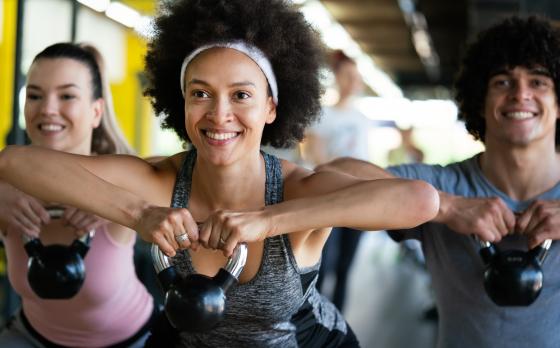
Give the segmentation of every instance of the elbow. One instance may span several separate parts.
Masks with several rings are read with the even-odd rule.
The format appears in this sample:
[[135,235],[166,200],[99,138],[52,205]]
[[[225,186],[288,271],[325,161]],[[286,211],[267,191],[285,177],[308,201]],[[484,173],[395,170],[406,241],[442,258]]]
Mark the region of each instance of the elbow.
[[12,146],[8,146],[1,150],[0,153],[0,178],[2,178],[3,179],[7,170],[8,164],[7,165],[8,158],[12,155],[9,155],[9,152],[13,152],[13,148]]
[[0,179],[6,179],[7,174],[11,167],[10,160],[16,157],[18,152],[21,151],[22,146],[11,145],[4,147],[4,149],[0,151]]
[[425,181],[417,180],[413,180],[409,183],[411,187],[410,189],[411,199],[416,202],[415,215],[416,225],[419,225],[435,218],[438,213],[440,201],[438,191],[431,185]]

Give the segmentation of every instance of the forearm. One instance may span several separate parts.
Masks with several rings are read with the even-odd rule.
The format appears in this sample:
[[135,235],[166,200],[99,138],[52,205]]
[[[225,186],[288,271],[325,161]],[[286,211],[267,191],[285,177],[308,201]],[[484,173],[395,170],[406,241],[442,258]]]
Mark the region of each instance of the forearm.
[[140,213],[147,203],[135,195],[94,175],[85,168],[75,161],[69,160],[69,156],[36,147],[25,146],[7,147],[0,154],[0,179],[26,193],[47,202],[54,202],[68,205],[88,211],[124,226],[134,227]]
[[316,167],[314,170],[318,172],[323,171],[335,171],[344,173],[358,178],[371,180],[372,179],[379,179],[394,178],[394,176],[382,168],[375,165],[369,162],[348,157],[342,157]]
[[426,182],[398,179],[375,180],[358,183],[353,185],[327,194],[285,201],[279,204],[265,207],[265,213],[271,216],[274,228],[271,234],[279,234],[335,226],[343,226],[366,230],[395,229],[413,227],[432,219],[437,214],[439,203],[437,191]]

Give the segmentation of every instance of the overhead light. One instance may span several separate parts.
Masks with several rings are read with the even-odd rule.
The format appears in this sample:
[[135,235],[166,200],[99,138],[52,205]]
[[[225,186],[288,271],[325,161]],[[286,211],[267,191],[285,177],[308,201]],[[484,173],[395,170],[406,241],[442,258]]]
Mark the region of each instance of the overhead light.
[[76,0],[80,3],[98,12],[102,12],[106,11],[109,6],[110,2],[110,0]]
[[423,65],[428,76],[433,80],[437,80],[440,75],[440,61],[432,40],[428,30],[428,25],[424,14],[416,10],[415,5],[413,0],[399,0],[399,5],[405,20],[411,31],[412,41],[414,47]]
[[141,17],[140,13],[130,7],[123,4],[119,2],[111,2],[109,6],[105,12],[106,16],[128,27],[133,28],[136,26]]
[[415,5],[413,1],[413,0],[398,0],[399,6],[402,12],[406,14],[411,14],[415,12]]
[[431,46],[431,42],[429,34],[425,30],[421,29],[420,30],[416,30],[412,32],[413,43],[417,52],[421,58],[429,58],[433,54]]
[[410,100],[406,98],[390,98],[367,97],[357,100],[357,106],[360,111],[369,118],[373,120],[378,120],[393,121],[399,126],[419,128],[425,127],[436,128],[444,128],[457,122],[457,118],[458,110],[456,104],[450,100]]
[[148,16],[141,16],[137,22],[134,27],[134,30],[139,34],[145,38],[149,38],[153,35],[154,29],[154,23],[153,18],[152,18]]

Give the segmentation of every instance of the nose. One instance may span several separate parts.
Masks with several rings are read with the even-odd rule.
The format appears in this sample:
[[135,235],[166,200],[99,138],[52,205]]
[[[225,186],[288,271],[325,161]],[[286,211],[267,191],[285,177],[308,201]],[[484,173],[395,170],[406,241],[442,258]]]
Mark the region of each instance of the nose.
[[40,101],[40,112],[43,116],[54,115],[58,113],[58,102],[55,96],[45,95]]
[[511,92],[511,94],[514,99],[519,101],[531,99],[533,95],[533,91],[530,86],[528,82],[523,79],[520,79],[514,83]]
[[225,123],[230,121],[233,115],[229,98],[225,97],[216,97],[213,101],[210,108],[206,114],[206,117],[214,123],[219,124]]

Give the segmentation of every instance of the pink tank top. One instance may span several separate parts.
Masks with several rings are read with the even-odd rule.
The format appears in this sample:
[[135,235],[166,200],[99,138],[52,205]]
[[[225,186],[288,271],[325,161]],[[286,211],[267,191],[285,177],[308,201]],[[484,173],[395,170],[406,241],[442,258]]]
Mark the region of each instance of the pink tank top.
[[150,318],[153,308],[153,299],[136,275],[133,260],[133,251],[134,239],[126,245],[120,244],[113,240],[105,227],[97,230],[85,259],[86,277],[84,284],[76,296],[67,300],[42,300],[32,291],[27,280],[27,267],[28,257],[24,250],[20,236],[10,233],[5,239],[9,279],[16,292],[21,296],[24,313],[33,328],[40,334],[51,342],[70,347],[103,347],[123,341],[135,334]]

